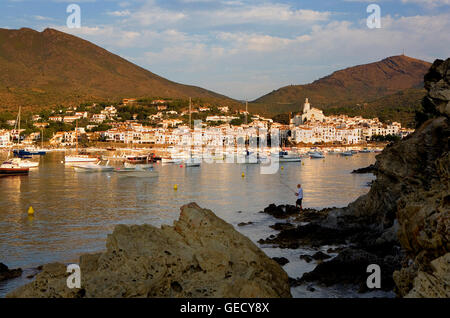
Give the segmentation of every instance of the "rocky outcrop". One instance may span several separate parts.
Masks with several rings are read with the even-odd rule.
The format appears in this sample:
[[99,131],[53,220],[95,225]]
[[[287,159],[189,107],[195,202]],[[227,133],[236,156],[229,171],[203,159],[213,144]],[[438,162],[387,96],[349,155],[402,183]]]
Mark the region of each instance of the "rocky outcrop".
[[[312,272],[306,274],[299,282],[316,280],[325,284],[349,283],[361,283],[361,279],[367,276],[363,269],[371,262],[381,265],[383,276],[383,286],[392,287],[395,283],[398,294],[405,297],[450,297],[449,285],[450,277],[450,204],[449,177],[450,167],[449,146],[450,128],[449,124],[450,108],[450,58],[445,61],[437,60],[425,77],[425,87],[429,94],[423,99],[422,110],[416,115],[419,126],[413,134],[398,142],[388,145],[382,153],[378,155],[374,166],[370,168],[376,176],[369,192],[344,208],[311,212],[319,217],[309,216],[310,224],[294,226],[273,226],[281,230],[279,234],[259,242],[286,248],[296,248],[302,245],[317,246],[331,244],[352,244],[352,249],[343,249],[335,259],[323,262]],[[311,258],[303,257],[308,262]]]
[[[334,228],[346,228],[365,227],[381,234],[379,240],[398,240],[406,254],[404,262],[405,266],[394,274],[399,295],[408,297],[444,295],[443,291],[447,292],[446,296],[450,297],[448,282],[450,275],[450,266],[443,260],[448,260],[450,249],[450,209],[449,172],[450,168],[449,145],[450,128],[449,124],[450,106],[450,58],[445,61],[437,60],[425,77],[425,88],[429,91],[422,104],[422,111],[418,113],[417,120],[420,125],[411,136],[389,146],[377,157],[375,168],[376,178],[369,193],[343,209],[334,210],[330,213],[324,225]],[[398,235],[394,236],[395,231]]]
[[21,268],[15,269],[9,269],[5,264],[1,263],[0,264],[0,282],[6,280],[18,277],[22,275],[22,270]]
[[199,207],[194,203],[182,207],[179,219],[173,226],[164,226],[157,228],[149,225],[133,226],[120,225],[115,227],[114,232],[108,236],[105,253],[80,256],[81,280],[81,289],[68,289],[66,285],[67,274],[65,264],[51,264],[45,265],[34,281],[12,292],[8,297],[227,297],[291,297],[288,276],[275,261],[266,256],[258,247],[211,211]]
[[406,297],[450,297],[450,170],[449,138],[450,134],[449,118],[450,114],[450,58],[444,62],[439,60],[434,63],[430,71],[425,77],[425,86],[428,91],[428,95],[424,100],[424,109],[421,118],[427,119],[408,141],[409,150],[421,157],[421,165],[416,171],[418,183],[415,190],[406,193],[397,201],[397,216],[399,224],[398,236],[401,244],[408,254],[408,266],[395,273],[394,278],[397,282],[399,294]]
[[353,170],[352,173],[355,174],[363,174],[374,173],[376,172],[376,168],[375,165],[370,165],[370,166]]

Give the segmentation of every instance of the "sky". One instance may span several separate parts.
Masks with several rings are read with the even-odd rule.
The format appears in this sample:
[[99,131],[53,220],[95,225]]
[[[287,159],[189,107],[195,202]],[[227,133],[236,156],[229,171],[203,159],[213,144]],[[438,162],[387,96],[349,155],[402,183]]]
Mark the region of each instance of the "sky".
[[[81,37],[161,76],[180,83],[200,86],[239,100],[253,100],[285,85],[309,83],[342,68],[374,62],[390,56],[402,54],[432,62],[437,58],[446,58],[450,56],[450,0],[381,0],[377,1],[355,0],[138,0],[0,0],[1,28],[16,29],[27,27],[41,31],[49,27]],[[79,5],[81,10],[80,28],[68,28],[67,23],[67,6],[74,3]],[[367,19],[373,12],[367,12],[367,6],[374,3],[380,6],[381,28],[368,28]]]

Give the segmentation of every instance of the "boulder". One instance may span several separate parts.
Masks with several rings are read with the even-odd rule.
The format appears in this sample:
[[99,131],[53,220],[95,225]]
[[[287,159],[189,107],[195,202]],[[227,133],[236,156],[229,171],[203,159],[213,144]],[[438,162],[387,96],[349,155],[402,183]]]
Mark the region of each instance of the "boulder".
[[14,278],[19,277],[22,275],[22,270],[21,268],[15,269],[9,269],[5,264],[1,263],[0,264],[0,282],[6,280]]
[[66,282],[68,275],[64,264],[51,264],[45,265],[34,281],[10,293],[7,297],[167,297],[251,297],[291,297],[288,276],[276,262],[264,254],[255,244],[209,210],[200,208],[197,204],[192,203],[182,207],[179,219],[171,226],[163,226],[159,228],[150,225],[116,226],[112,234],[108,235],[105,252],[91,255],[87,254],[80,257],[81,278],[81,289],[68,289]]

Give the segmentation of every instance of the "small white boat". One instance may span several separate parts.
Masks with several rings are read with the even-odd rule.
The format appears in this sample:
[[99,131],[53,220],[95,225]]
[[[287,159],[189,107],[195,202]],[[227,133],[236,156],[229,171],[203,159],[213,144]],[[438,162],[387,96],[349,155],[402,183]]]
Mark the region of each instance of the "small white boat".
[[183,161],[183,159],[166,158],[162,158],[161,161],[162,164],[181,164]]
[[313,152],[311,153],[310,154],[310,158],[313,159],[321,159],[326,157],[320,152]]
[[24,168],[35,168],[39,166],[39,161],[22,160],[20,160],[19,167]]
[[190,158],[184,161],[185,168],[186,167],[200,167],[201,165],[201,160],[197,158]]
[[158,172],[153,170],[145,169],[139,168],[141,167],[137,167],[133,169],[128,168],[120,169],[116,169],[115,172],[116,172],[118,176],[125,177],[134,177],[145,178],[158,177]]
[[68,164],[77,163],[92,163],[97,162],[100,160],[96,157],[95,157],[88,155],[75,155],[71,156],[65,156],[65,163],[70,163]]
[[297,155],[293,154],[289,154],[288,152],[284,151],[283,151],[279,153],[277,157],[276,153],[274,157],[277,158],[278,156],[278,161],[281,162],[301,162],[301,157]]
[[82,164],[78,164],[73,166],[76,172],[110,172],[114,170],[114,167],[110,166],[109,167],[109,162],[105,165],[101,165],[100,162],[101,164],[100,160],[97,164],[89,163]]
[[344,156],[353,156],[353,152],[349,151],[344,151],[346,152],[342,152],[341,155]]
[[366,148],[363,149],[358,152],[361,153],[371,153],[372,151],[370,149]]
[[140,168],[144,169],[148,169],[153,168],[153,164],[136,164],[125,162],[124,165],[125,168],[130,169]]

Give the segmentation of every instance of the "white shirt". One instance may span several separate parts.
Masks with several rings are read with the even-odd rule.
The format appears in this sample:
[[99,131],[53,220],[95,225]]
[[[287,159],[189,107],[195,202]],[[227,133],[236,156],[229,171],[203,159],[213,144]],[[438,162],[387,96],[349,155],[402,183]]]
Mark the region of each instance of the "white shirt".
[[301,188],[299,189],[298,190],[298,199],[303,199],[303,189]]

